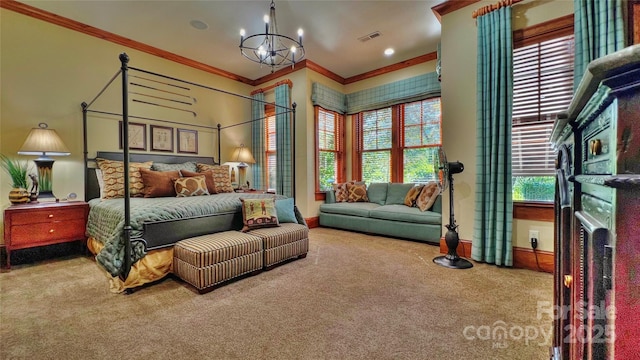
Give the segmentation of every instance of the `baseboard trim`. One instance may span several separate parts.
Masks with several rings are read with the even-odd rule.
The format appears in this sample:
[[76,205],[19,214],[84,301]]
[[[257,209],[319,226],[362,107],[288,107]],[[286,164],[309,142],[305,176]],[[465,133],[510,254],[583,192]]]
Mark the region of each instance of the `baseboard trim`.
[[319,227],[319,217],[313,217],[309,218],[305,218],[305,222],[306,221],[309,228],[314,228]]
[[[552,273],[554,272],[554,253],[552,252],[537,250],[535,252],[531,249],[517,247],[513,247],[513,267],[543,272]],[[458,255],[465,258],[471,258],[471,241],[467,240],[460,240],[457,250]],[[444,238],[440,238],[440,253],[445,254],[448,252],[447,246]],[[538,261],[536,263],[536,253]]]

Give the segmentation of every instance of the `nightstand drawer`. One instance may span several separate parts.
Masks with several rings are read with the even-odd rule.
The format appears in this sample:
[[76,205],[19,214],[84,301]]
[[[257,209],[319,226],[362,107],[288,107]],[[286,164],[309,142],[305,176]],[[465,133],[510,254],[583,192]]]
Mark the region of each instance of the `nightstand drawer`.
[[11,233],[12,231],[11,247],[17,247],[21,244],[29,244],[31,247],[38,243],[48,243],[62,239],[71,239],[80,240],[85,238],[85,223],[83,218],[77,219],[64,221],[56,221],[45,223],[39,223],[27,226],[12,226]]
[[12,218],[12,225],[20,225],[42,223],[57,221],[75,220],[84,219],[85,209],[80,207],[74,208],[56,208],[32,210],[22,212],[14,214]]

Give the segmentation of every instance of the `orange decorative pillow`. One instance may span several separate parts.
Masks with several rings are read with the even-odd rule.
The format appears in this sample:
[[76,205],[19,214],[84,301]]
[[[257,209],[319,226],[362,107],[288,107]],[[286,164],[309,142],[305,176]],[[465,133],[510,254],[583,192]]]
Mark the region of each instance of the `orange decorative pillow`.
[[241,231],[246,232],[252,229],[267,227],[271,227],[280,226],[278,221],[277,212],[275,206],[275,197],[271,198],[265,198],[251,199],[239,198],[242,203],[243,223],[244,225]]
[[178,170],[170,171],[155,171],[141,168],[139,169],[144,186],[143,192],[145,198],[156,197],[175,197],[176,195],[173,179],[180,177],[180,173]]
[[200,173],[186,170],[180,170],[180,174],[184,177],[191,177],[204,175],[207,188],[209,194],[217,194],[216,190],[212,170],[208,170]]
[[416,204],[416,200],[418,197],[424,185],[419,185],[410,189],[405,197],[404,202],[405,205],[410,207],[414,207]]
[[206,195],[210,195],[207,189],[204,175],[199,176],[178,178],[174,180],[174,185],[177,198],[178,197],[184,197]]
[[[116,198],[120,198],[124,197],[124,163],[121,161],[97,158],[96,161],[102,173],[104,184],[103,199]],[[129,171],[130,197],[142,197],[143,195],[144,184],[139,169],[150,169],[152,163],[151,161],[143,163],[129,162]]]
[[439,187],[436,182],[430,182],[424,186],[416,200],[416,205],[421,211],[425,211],[431,208],[433,204],[441,192]]
[[366,184],[347,184],[348,198],[347,202],[368,202],[369,200],[367,195]]
[[197,163],[197,168],[199,173],[211,170],[213,174],[213,180],[215,188],[215,193],[228,193],[234,191],[233,187],[231,184],[230,174],[230,170],[228,165],[212,165]]
[[352,181],[347,182],[343,183],[334,183],[333,185],[333,189],[335,192],[335,196],[336,202],[347,202],[349,198],[349,193],[348,186],[355,184],[365,184],[362,181],[356,182],[352,180]]

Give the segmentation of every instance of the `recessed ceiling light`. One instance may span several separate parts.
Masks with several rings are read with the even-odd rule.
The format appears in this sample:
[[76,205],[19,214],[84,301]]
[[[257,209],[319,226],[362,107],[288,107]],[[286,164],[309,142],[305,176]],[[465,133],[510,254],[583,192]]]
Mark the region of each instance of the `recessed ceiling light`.
[[385,55],[389,56],[393,54],[394,54],[394,49],[391,48],[387,48],[384,52]]
[[191,20],[190,23],[191,26],[196,29],[200,30],[204,30],[208,28],[208,25],[202,21],[198,20]]

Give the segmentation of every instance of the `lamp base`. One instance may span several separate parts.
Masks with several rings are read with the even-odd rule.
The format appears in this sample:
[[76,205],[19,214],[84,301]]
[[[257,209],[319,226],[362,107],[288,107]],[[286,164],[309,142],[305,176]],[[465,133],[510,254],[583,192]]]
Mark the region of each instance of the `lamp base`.
[[459,269],[465,269],[472,268],[473,264],[464,258],[450,259],[446,256],[439,256],[435,258],[434,257],[433,262],[437,264],[448,268]]

